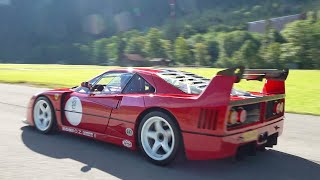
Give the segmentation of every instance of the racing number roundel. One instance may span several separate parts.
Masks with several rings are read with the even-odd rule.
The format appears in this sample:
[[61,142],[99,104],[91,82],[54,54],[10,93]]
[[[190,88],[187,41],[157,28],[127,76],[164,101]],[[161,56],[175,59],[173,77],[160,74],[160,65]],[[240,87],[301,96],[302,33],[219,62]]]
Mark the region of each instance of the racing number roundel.
[[82,105],[80,99],[78,97],[74,97],[69,98],[66,103],[65,108],[65,114],[68,121],[71,125],[76,126],[80,124],[82,117]]

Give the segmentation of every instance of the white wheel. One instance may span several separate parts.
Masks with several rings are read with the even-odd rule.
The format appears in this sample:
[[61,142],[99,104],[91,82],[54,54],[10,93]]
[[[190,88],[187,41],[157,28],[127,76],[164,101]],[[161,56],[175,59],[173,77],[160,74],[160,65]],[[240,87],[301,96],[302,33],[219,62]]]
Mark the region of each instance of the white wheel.
[[170,117],[165,114],[161,112],[152,112],[146,116],[143,120],[140,125],[139,132],[139,138],[140,146],[144,153],[150,160],[156,164],[160,165],[164,165],[169,163],[175,158],[179,143],[180,140],[178,130],[173,121]]
[[47,98],[41,97],[40,96],[36,102],[33,109],[33,113],[34,123],[37,129],[41,132],[45,133],[49,132],[52,128],[53,126],[54,116],[52,108]]

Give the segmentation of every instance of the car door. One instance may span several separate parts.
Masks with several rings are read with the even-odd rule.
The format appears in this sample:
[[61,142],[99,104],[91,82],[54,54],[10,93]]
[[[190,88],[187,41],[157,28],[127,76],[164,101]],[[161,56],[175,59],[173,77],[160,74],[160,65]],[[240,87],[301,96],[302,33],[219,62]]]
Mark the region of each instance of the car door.
[[107,134],[115,137],[124,138],[134,143],[134,138],[133,134],[134,126],[139,115],[145,110],[144,97],[151,95],[155,92],[155,88],[150,85],[147,81],[137,74],[135,74],[122,92],[119,96],[121,96],[121,100],[116,108],[112,111],[110,119],[107,130]]
[[[109,120],[111,113],[113,109],[117,108],[119,101],[123,98],[119,94],[123,85],[122,83],[127,83],[131,76],[127,73],[107,73],[102,75],[93,85],[92,89],[89,91],[84,91],[74,92],[69,95],[65,98],[64,105],[64,118],[63,118],[65,125],[71,126],[100,133],[105,133]],[[122,82],[120,77],[124,77],[124,74],[126,75],[126,81]]]

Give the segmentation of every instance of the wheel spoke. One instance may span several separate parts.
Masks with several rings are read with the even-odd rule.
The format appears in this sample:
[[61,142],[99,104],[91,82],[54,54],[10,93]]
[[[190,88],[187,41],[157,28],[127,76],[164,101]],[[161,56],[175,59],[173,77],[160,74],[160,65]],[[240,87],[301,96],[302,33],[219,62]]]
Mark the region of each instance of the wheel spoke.
[[46,128],[48,126],[50,121],[48,120],[50,119],[46,118],[45,117],[44,122]]
[[40,113],[40,111],[38,114],[38,118],[41,119],[43,119],[43,114],[44,116],[43,112],[41,115]]
[[172,130],[168,129],[164,131],[167,132],[165,134],[168,139],[171,139],[172,135],[171,131]]
[[42,112],[43,114],[46,110],[46,109],[43,105],[42,103],[40,106],[39,104],[40,109]]
[[148,131],[146,135],[147,135],[147,137],[151,138],[155,140],[156,140],[156,136],[157,138],[156,133],[157,132],[149,131]]
[[157,152],[161,146],[161,143],[159,141],[155,141],[155,143],[153,145],[152,149],[153,153],[157,154]]
[[47,122],[46,118],[42,117],[44,118],[40,118],[42,119],[41,123],[42,125],[46,124],[46,120]]
[[164,130],[161,124],[161,121],[156,121],[155,124],[155,130],[158,132],[163,132]]
[[163,149],[166,153],[170,151],[170,148],[168,144],[168,140],[167,140],[162,143],[161,144],[161,145]]

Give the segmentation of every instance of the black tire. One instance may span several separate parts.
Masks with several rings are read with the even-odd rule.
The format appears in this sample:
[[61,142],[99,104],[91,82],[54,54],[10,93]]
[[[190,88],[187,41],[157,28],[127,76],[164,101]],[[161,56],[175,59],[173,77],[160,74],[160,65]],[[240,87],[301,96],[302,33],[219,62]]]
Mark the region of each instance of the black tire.
[[[54,132],[57,128],[57,125],[55,113],[54,109],[49,99],[46,97],[40,96],[42,97],[37,98],[37,99],[34,104],[32,112],[33,114],[33,120],[35,128],[41,133],[45,134],[49,134]],[[50,109],[49,111],[51,112],[51,119],[49,123],[48,122],[48,127],[44,129],[39,126],[36,122],[37,121],[35,115],[35,109],[38,102],[44,102],[42,101],[46,102],[46,103]]]
[[[147,159],[148,160],[154,164],[162,166],[168,165],[169,164],[176,159],[178,153],[182,147],[182,143],[181,133],[179,128],[175,120],[165,113],[158,111],[153,111],[155,112],[151,112],[144,116],[142,120],[139,125],[138,132],[138,140],[139,146],[143,154]],[[164,119],[168,124],[170,124],[173,134],[174,140],[174,144],[171,138],[171,148],[173,147],[172,151],[168,157],[162,160],[158,160],[154,159],[150,156],[148,154],[144,148],[142,142],[142,129],[145,123],[152,117],[160,117]]]

